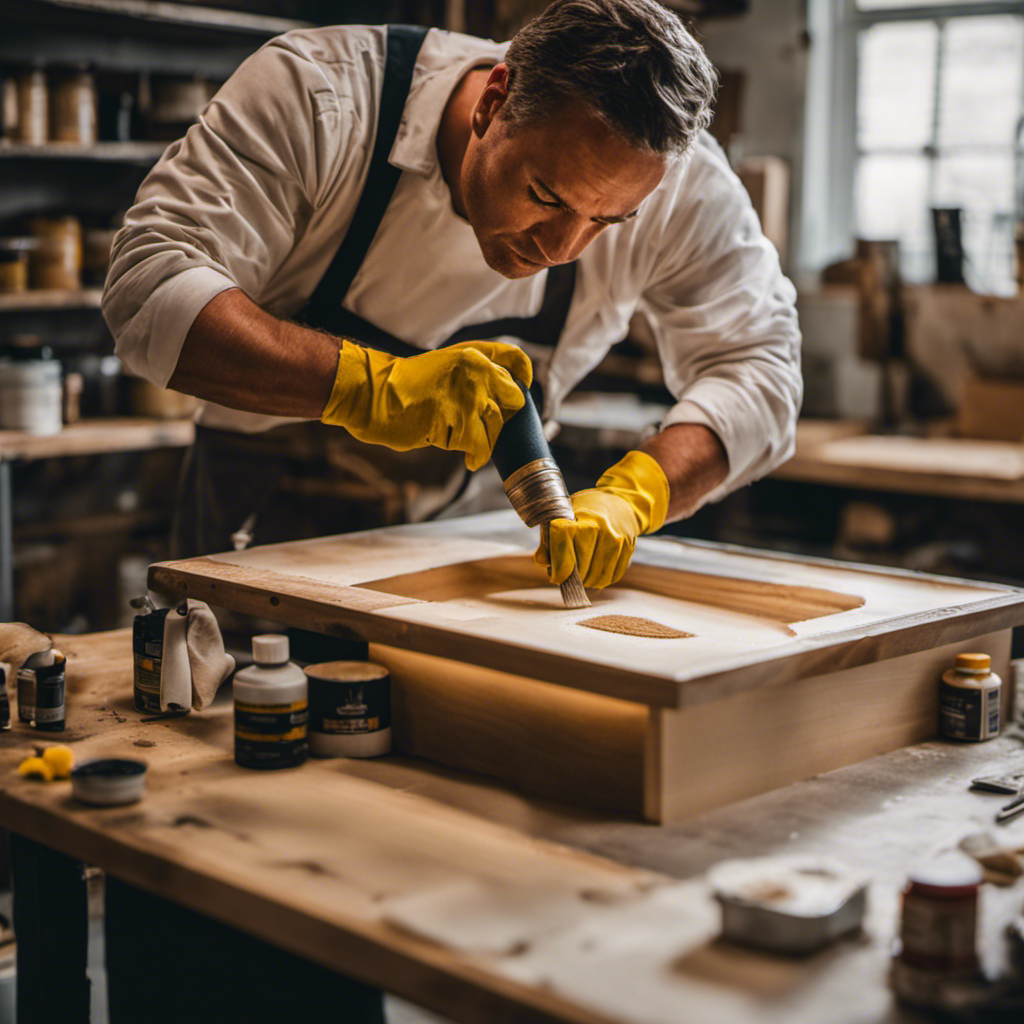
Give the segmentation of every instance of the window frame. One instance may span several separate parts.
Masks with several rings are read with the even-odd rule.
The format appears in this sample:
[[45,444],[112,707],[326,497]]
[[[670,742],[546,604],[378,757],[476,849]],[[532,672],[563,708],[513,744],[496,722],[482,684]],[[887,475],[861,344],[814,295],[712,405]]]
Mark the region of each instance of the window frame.
[[[959,0],[955,3],[863,10],[857,8],[856,0],[808,0],[808,31],[811,41],[807,80],[805,158],[799,257],[799,270],[802,281],[814,280],[825,265],[850,255],[856,234],[855,177],[859,154],[856,134],[859,33],[867,27],[888,22],[929,21],[941,23],[953,18],[1010,14],[1024,17],[1024,0]],[[941,73],[936,75],[935,89],[941,89]]]

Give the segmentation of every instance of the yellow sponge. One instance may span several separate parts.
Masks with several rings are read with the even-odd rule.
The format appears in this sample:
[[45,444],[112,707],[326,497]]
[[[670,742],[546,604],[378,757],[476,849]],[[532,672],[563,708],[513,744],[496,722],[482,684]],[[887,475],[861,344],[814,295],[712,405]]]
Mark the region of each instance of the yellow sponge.
[[37,757],[33,756],[26,759],[18,766],[18,773],[23,777],[47,782],[52,780],[53,776],[52,768],[46,762],[42,757]]
[[74,755],[71,749],[65,745],[59,744],[45,748],[42,754],[43,761],[50,767],[54,779],[68,779],[74,764]]

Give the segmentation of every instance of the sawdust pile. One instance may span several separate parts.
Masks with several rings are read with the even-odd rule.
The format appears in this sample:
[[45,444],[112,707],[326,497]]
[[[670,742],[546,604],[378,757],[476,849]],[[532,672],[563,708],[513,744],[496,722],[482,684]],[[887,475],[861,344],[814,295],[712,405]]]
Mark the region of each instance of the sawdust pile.
[[581,620],[577,624],[593,629],[646,638],[660,638],[665,639],[694,637],[692,633],[682,631],[647,618],[616,614],[607,614]]

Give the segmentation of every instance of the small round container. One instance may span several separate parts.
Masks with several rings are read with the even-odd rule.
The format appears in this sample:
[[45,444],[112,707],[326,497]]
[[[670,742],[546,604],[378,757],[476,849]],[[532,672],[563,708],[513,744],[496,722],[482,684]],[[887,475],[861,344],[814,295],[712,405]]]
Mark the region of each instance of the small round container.
[[79,65],[76,69],[59,77],[53,92],[52,115],[53,139],[57,141],[91,145],[97,141],[97,97],[94,79],[86,65]]
[[305,672],[309,687],[309,747],[312,754],[323,757],[374,757],[387,753],[391,747],[391,716],[390,675],[385,667],[371,662],[349,661],[335,661],[306,666]]
[[1002,681],[999,675],[991,671],[991,657],[984,653],[962,653],[956,655],[954,668],[947,670],[941,677],[939,697],[939,731],[944,738],[965,741],[984,741],[997,737],[1001,730],[1001,709]]
[[50,435],[60,433],[63,426],[63,397],[61,377],[62,369],[59,361],[47,359],[0,362],[0,429],[20,430],[36,435]]
[[233,682],[235,733],[235,760],[241,767],[268,770],[297,767],[306,761],[308,753],[307,731],[308,707],[306,678],[301,668],[289,661],[290,653],[288,636],[281,634],[261,634],[252,639],[254,664],[236,673]]
[[29,225],[37,242],[37,247],[30,257],[30,286],[35,289],[76,291],[82,288],[82,231],[79,219],[73,216],[33,218]]
[[0,293],[12,294],[25,292],[28,288],[29,253],[37,244],[34,238],[0,238]]
[[17,139],[22,142],[34,145],[43,145],[49,140],[49,94],[46,73],[42,68],[33,68],[22,73],[17,80],[17,104],[18,110]]
[[147,764],[141,760],[122,758],[108,758],[84,762],[71,771],[72,796],[84,803],[100,806],[112,806],[132,803],[141,799],[144,789]]

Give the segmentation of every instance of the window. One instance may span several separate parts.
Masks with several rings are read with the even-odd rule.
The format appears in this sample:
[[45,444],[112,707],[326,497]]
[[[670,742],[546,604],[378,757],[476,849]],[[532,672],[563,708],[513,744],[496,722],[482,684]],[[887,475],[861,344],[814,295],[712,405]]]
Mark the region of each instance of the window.
[[[833,121],[825,191],[834,195],[845,190],[851,199],[831,204],[836,214],[823,211],[834,248],[845,230],[847,251],[853,237],[900,240],[904,275],[913,282],[934,280],[935,265],[931,207],[961,208],[966,278],[975,290],[996,293],[1015,292],[1013,235],[1016,221],[1024,215],[1021,119],[1024,112],[1024,2],[932,0],[816,0],[835,17],[830,35],[838,79],[829,83]],[[807,188],[823,186],[820,175]]]

